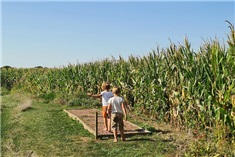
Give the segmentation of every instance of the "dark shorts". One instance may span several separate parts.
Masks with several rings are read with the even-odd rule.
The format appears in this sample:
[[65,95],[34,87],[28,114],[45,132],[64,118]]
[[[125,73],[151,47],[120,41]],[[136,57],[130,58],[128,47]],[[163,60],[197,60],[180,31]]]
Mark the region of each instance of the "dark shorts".
[[111,123],[112,129],[115,129],[115,131],[118,127],[119,125],[119,130],[123,130],[124,126],[123,121],[123,114],[119,113],[112,113],[111,117],[111,121],[112,125]]

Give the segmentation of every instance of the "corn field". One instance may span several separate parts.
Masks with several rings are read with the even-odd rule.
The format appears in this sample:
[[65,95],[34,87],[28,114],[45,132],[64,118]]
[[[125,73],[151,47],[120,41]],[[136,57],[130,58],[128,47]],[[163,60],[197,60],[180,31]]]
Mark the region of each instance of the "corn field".
[[101,91],[100,86],[103,81],[109,81],[113,85],[117,85],[121,87],[123,96],[133,109],[137,109],[143,113],[150,115],[158,120],[168,122],[180,128],[197,128],[202,129],[223,126],[225,133],[235,134],[235,37],[234,26],[229,22],[230,33],[227,37],[227,43],[220,44],[216,39],[203,43],[198,52],[194,52],[188,40],[186,38],[183,45],[171,43],[169,47],[165,49],[158,48],[147,55],[142,57],[137,57],[132,55],[126,60],[120,56],[117,60],[113,57],[93,62],[81,64],[69,64],[68,66],[60,68],[1,68],[1,86],[11,90],[12,88],[19,89],[32,93],[38,96],[52,93],[65,95],[68,94],[72,95],[81,92],[91,92],[96,93]]

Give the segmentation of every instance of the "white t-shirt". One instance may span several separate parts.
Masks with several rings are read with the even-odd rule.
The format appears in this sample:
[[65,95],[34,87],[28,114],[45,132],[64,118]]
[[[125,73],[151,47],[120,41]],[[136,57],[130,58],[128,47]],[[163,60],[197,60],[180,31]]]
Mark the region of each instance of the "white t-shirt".
[[122,108],[122,104],[124,101],[124,99],[123,98],[119,96],[115,96],[115,97],[110,98],[108,102],[111,106],[112,108],[111,113],[122,113],[123,114]]
[[113,98],[113,93],[110,91],[103,91],[101,92],[102,98],[102,106],[108,106],[108,101],[112,96]]

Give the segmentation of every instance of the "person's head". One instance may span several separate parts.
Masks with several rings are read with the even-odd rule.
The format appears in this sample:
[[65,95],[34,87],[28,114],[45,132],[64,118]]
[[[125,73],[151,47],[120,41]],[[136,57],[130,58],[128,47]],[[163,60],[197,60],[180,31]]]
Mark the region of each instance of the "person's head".
[[109,82],[103,82],[102,85],[102,90],[110,90],[110,86]]
[[113,86],[112,92],[117,95],[121,94],[120,93],[120,88],[116,86],[114,88]]

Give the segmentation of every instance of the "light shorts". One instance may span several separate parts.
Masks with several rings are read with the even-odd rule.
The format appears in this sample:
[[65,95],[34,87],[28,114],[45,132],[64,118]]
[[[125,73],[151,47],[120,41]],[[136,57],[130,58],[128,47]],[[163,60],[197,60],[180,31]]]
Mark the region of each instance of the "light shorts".
[[111,117],[111,121],[112,125],[111,123],[112,129],[115,129],[115,131],[118,127],[119,125],[119,130],[123,130],[124,129],[123,118],[124,117],[123,114],[119,113],[112,113]]

